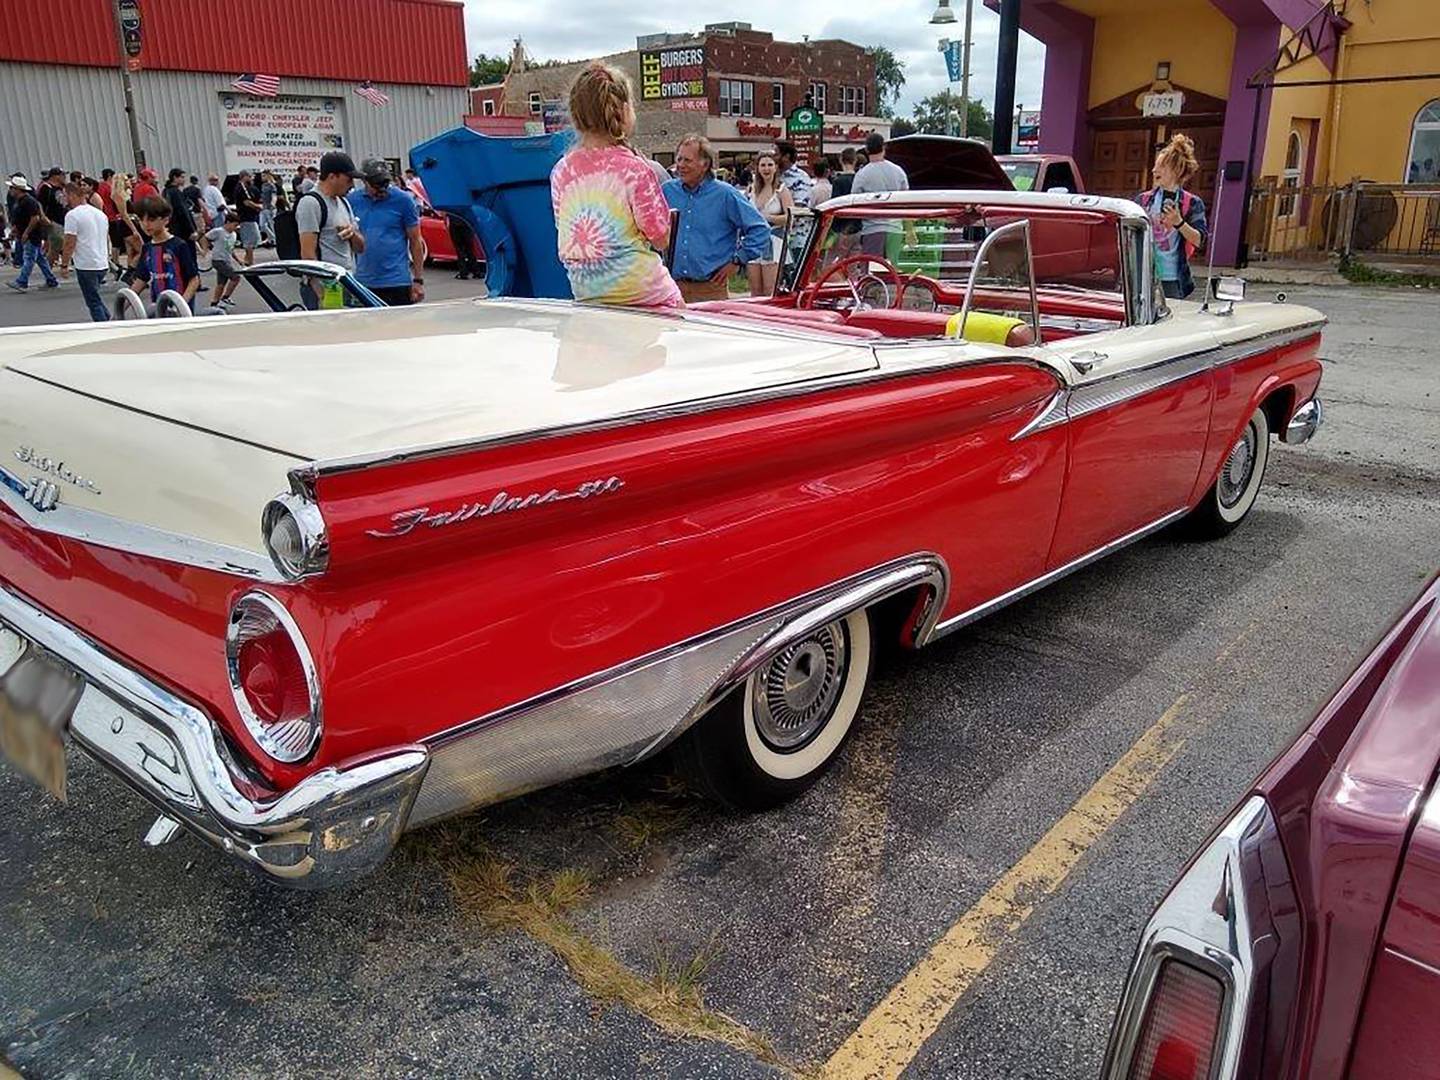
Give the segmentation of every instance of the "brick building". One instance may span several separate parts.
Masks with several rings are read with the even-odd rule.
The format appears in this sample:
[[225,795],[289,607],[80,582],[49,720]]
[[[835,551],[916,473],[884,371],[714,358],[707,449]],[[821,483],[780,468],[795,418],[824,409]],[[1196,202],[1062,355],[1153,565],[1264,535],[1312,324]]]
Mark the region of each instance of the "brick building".
[[[722,167],[743,164],[784,134],[786,115],[809,100],[825,117],[824,151],[833,156],[849,145],[858,148],[872,130],[888,135],[891,121],[875,116],[877,102],[874,61],[861,46],[838,40],[784,42],[745,23],[711,24],[698,33],[648,35],[637,39],[637,48],[600,58],[628,72],[638,91],[635,147],[668,164],[680,137],[701,132],[711,139]],[[502,85],[472,90],[472,112],[478,116],[524,117],[540,131],[546,104],[563,101],[582,62],[513,70]]]

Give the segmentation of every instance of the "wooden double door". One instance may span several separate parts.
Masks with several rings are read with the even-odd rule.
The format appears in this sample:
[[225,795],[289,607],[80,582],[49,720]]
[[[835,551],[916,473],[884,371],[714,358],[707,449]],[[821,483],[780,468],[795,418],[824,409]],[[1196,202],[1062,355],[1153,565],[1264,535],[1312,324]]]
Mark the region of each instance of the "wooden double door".
[[1094,194],[1130,198],[1152,186],[1151,170],[1155,155],[1162,142],[1182,131],[1194,140],[1201,171],[1187,186],[1206,200],[1207,207],[1212,207],[1220,161],[1220,150],[1223,128],[1220,124],[1192,127],[1182,124],[1170,126],[1158,122],[1141,126],[1095,130],[1087,190]]

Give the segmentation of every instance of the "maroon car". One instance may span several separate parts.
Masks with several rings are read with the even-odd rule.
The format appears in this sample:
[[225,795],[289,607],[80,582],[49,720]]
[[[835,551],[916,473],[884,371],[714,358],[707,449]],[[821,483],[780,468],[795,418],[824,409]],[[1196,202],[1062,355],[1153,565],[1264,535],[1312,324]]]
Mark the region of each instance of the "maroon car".
[[1393,626],[1315,719],[1258,779],[1234,812],[1192,859],[1145,927],[1116,1019],[1103,1074],[1109,1080],[1214,1080],[1218,1078],[1440,1078],[1440,804],[1434,784],[1440,753],[1440,580],[1438,576]]

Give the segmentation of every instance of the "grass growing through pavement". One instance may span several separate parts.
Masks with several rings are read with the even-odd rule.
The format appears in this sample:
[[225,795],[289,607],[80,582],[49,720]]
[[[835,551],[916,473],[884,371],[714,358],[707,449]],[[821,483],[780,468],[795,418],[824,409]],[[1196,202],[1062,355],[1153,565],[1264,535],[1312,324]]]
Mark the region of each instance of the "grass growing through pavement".
[[1354,259],[1342,259],[1338,270],[1349,282],[1361,284],[1430,289],[1440,289],[1440,276],[1410,273],[1398,273],[1382,269]]
[[[657,947],[653,971],[646,975],[631,969],[611,952],[577,930],[568,915],[593,897],[593,883],[586,871],[570,868],[543,875],[530,874],[451,832],[438,838],[442,864],[461,906],[493,931],[521,931],[549,948],[563,961],[583,991],[602,1004],[621,1004],[641,1014],[672,1035],[707,1039],[732,1046],[776,1067],[798,1074],[803,1072],[780,1058],[768,1040],[728,1016],[704,1006],[702,978],[720,954],[715,937],[691,957],[679,957],[666,947]],[[648,840],[658,834],[660,817],[635,817],[637,824],[616,831]]]

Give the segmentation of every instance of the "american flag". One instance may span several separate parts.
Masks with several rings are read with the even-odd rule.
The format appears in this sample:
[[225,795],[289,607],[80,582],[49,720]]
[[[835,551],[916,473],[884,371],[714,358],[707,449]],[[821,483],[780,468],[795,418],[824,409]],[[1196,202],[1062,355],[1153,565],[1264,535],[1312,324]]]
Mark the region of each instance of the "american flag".
[[388,96],[376,88],[368,80],[353,89],[355,93],[371,103],[374,107],[380,107],[388,104],[390,100]]
[[249,73],[242,73],[231,83],[233,89],[260,97],[273,97],[277,96],[280,84],[279,77],[272,75]]

